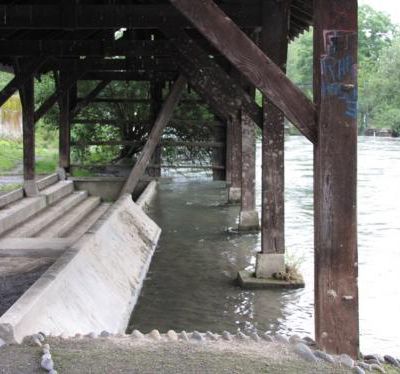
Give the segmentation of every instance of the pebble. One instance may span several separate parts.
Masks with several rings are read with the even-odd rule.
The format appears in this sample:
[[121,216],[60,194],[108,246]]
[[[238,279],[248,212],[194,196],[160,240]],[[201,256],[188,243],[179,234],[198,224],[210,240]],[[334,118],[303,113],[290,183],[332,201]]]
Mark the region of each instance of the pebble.
[[282,335],[279,335],[279,334],[275,336],[275,341],[278,343],[285,344],[289,344],[289,342],[288,338]]
[[180,338],[183,340],[188,342],[190,340],[186,332],[187,331],[182,331],[180,334]]
[[100,337],[105,338],[107,338],[111,336],[111,335],[110,333],[106,331],[102,331],[100,334]]
[[339,363],[344,366],[349,368],[353,368],[354,366],[354,361],[351,357],[346,354],[343,354],[339,356]]
[[167,336],[170,341],[178,341],[178,337],[177,333],[173,330],[169,330],[167,333]]
[[140,339],[144,337],[144,335],[138,330],[134,330],[131,334],[132,337],[136,339]]
[[43,350],[43,354],[50,354],[50,350],[45,348]]
[[365,362],[370,365],[374,364],[376,365],[380,365],[380,361],[377,359],[365,359]]
[[149,337],[153,339],[154,340],[158,341],[161,340],[161,336],[158,330],[155,329],[153,330],[149,333]]
[[378,365],[380,362],[381,364],[385,363],[385,362],[384,358],[379,355],[375,354],[371,354],[373,355],[368,355],[364,356],[364,361],[374,360],[378,361]]
[[230,333],[226,331],[224,331],[222,335],[223,339],[227,341],[231,341],[232,339],[232,337]]
[[306,344],[302,343],[298,343],[294,345],[294,352],[297,354],[306,361],[311,362],[315,362],[318,360],[317,359],[311,350]]
[[50,359],[52,358],[50,353],[44,353],[42,356],[42,361],[47,360],[45,359]]
[[358,366],[365,370],[370,371],[371,371],[371,366],[369,364],[362,362],[358,362],[357,365]]
[[386,373],[386,370],[385,372],[384,368],[377,364],[373,364],[369,367],[371,367],[371,371],[372,370],[378,371],[382,373]]
[[391,365],[395,367],[400,368],[400,362],[398,360],[393,357],[389,355],[385,355],[384,358],[385,361]]
[[[94,332],[92,332],[88,334],[87,337],[93,339],[97,338],[97,334]],[[62,338],[64,337],[62,336],[61,336]]]
[[209,331],[207,331],[206,334],[207,338],[213,341],[217,341],[218,340],[218,336]]
[[46,370],[49,371],[53,370],[54,368],[54,363],[51,358],[49,359],[47,358],[41,361],[41,367]]
[[243,332],[239,331],[238,331],[236,335],[236,339],[237,338],[240,340],[244,340],[248,339],[248,335],[247,337]]
[[37,336],[41,343],[42,342],[45,340],[45,335],[42,333],[38,333]]
[[330,355],[325,352],[318,350],[317,350],[313,352],[316,357],[325,361],[329,363],[334,364],[335,362],[334,358]]
[[353,370],[354,370],[355,373],[360,374],[365,374],[365,371],[361,368],[359,366],[355,366]]
[[302,342],[302,340],[298,335],[294,335],[289,338],[289,343],[293,345],[297,344],[298,343]]
[[32,342],[36,345],[40,347],[42,346],[42,344],[39,339],[35,334],[32,338]]
[[49,371],[49,374],[57,374],[59,373],[55,370],[53,369]]
[[270,335],[267,333],[266,333],[262,335],[263,339],[267,341],[268,342],[274,342],[274,338]]
[[260,342],[261,338],[259,336],[256,332],[254,332],[250,334],[250,338],[254,341],[256,342]]
[[196,340],[201,342],[205,340],[204,339],[202,335],[202,333],[201,335],[198,331],[194,331],[192,334],[192,339]]
[[311,338],[307,336],[305,336],[305,338],[304,336],[302,340],[306,343],[304,344],[306,344],[311,347],[316,347],[317,345],[317,343]]
[[46,344],[43,345],[43,349],[51,350],[50,349],[50,345],[46,343]]

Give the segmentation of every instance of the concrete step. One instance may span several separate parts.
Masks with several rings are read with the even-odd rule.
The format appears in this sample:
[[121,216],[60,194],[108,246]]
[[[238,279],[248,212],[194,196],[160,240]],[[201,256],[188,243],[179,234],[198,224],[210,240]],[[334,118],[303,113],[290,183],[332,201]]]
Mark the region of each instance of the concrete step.
[[77,191],[60,200],[20,226],[7,233],[4,237],[7,238],[29,238],[33,237],[46,227],[54,222],[73,208],[88,198],[88,193],[85,191]]
[[0,235],[9,230],[24,222],[28,219],[40,212],[46,207],[46,196],[38,196],[36,197],[31,197],[22,199],[8,205],[0,210]]
[[56,221],[50,226],[39,232],[38,237],[52,238],[57,237],[63,237],[69,232],[86,216],[99,206],[101,201],[100,197],[89,197],[80,204],[71,210],[66,214]]
[[88,215],[80,222],[73,228],[69,232],[64,235],[64,237],[78,239],[91,229],[95,224],[106,212],[110,208],[112,204],[108,203],[103,203],[100,205]]
[[61,181],[46,188],[41,191],[40,190],[40,194],[46,196],[48,206],[49,205],[53,204],[62,198],[72,193],[74,189],[74,186],[73,181],[67,180],[63,181]]
[[49,175],[37,181],[37,186],[39,190],[40,191],[45,189],[55,184],[59,181],[59,178],[57,173],[55,173],[50,175]]

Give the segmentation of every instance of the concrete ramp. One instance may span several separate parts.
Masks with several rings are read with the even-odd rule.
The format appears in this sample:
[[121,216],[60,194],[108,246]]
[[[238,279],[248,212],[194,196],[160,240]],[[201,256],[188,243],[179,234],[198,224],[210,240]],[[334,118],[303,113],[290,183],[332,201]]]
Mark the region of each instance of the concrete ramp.
[[99,333],[104,330],[114,333],[124,332],[131,312],[135,304],[161,232],[159,228],[132,199],[130,195],[123,195],[80,240],[64,253],[0,319],[0,339],[9,342],[21,342],[24,337],[41,331],[52,335],[65,334],[70,337],[77,333],[86,334],[93,331]]

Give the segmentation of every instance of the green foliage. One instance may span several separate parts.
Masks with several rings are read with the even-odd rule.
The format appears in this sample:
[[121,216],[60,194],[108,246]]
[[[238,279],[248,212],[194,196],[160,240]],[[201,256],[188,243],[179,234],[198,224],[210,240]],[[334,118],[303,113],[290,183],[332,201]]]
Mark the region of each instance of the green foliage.
[[15,168],[18,164],[22,162],[22,152],[23,148],[22,146],[22,142],[15,141],[9,140],[4,140],[0,139],[0,173],[9,171]]

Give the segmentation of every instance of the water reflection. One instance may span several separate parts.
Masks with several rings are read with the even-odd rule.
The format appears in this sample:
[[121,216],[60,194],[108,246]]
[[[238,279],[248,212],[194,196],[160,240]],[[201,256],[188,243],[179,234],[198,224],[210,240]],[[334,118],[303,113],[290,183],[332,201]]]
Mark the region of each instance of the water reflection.
[[[231,234],[227,230],[237,224],[238,206],[223,205],[227,197],[223,184],[208,182],[203,179],[188,181],[183,178],[176,179],[173,183],[162,185],[151,214],[163,229],[163,234],[131,323],[131,327],[147,331],[156,328],[165,332],[170,329],[210,331],[221,332],[225,330],[263,331],[287,333],[313,334],[313,208],[312,185],[312,146],[301,137],[290,137],[286,143],[286,243],[288,252],[295,258],[302,258],[301,269],[307,284],[304,290],[278,291],[244,291],[234,285],[233,281],[239,269],[254,268],[255,256],[260,247],[260,236]],[[375,351],[396,354],[400,351],[400,332],[396,318],[400,310],[400,291],[397,287],[397,269],[400,265],[400,253],[398,246],[400,235],[400,201],[398,197],[400,177],[400,140],[360,138],[359,155],[359,237],[360,267],[360,314],[362,351],[367,352]],[[261,185],[260,146],[258,147],[257,204],[260,209]]]

